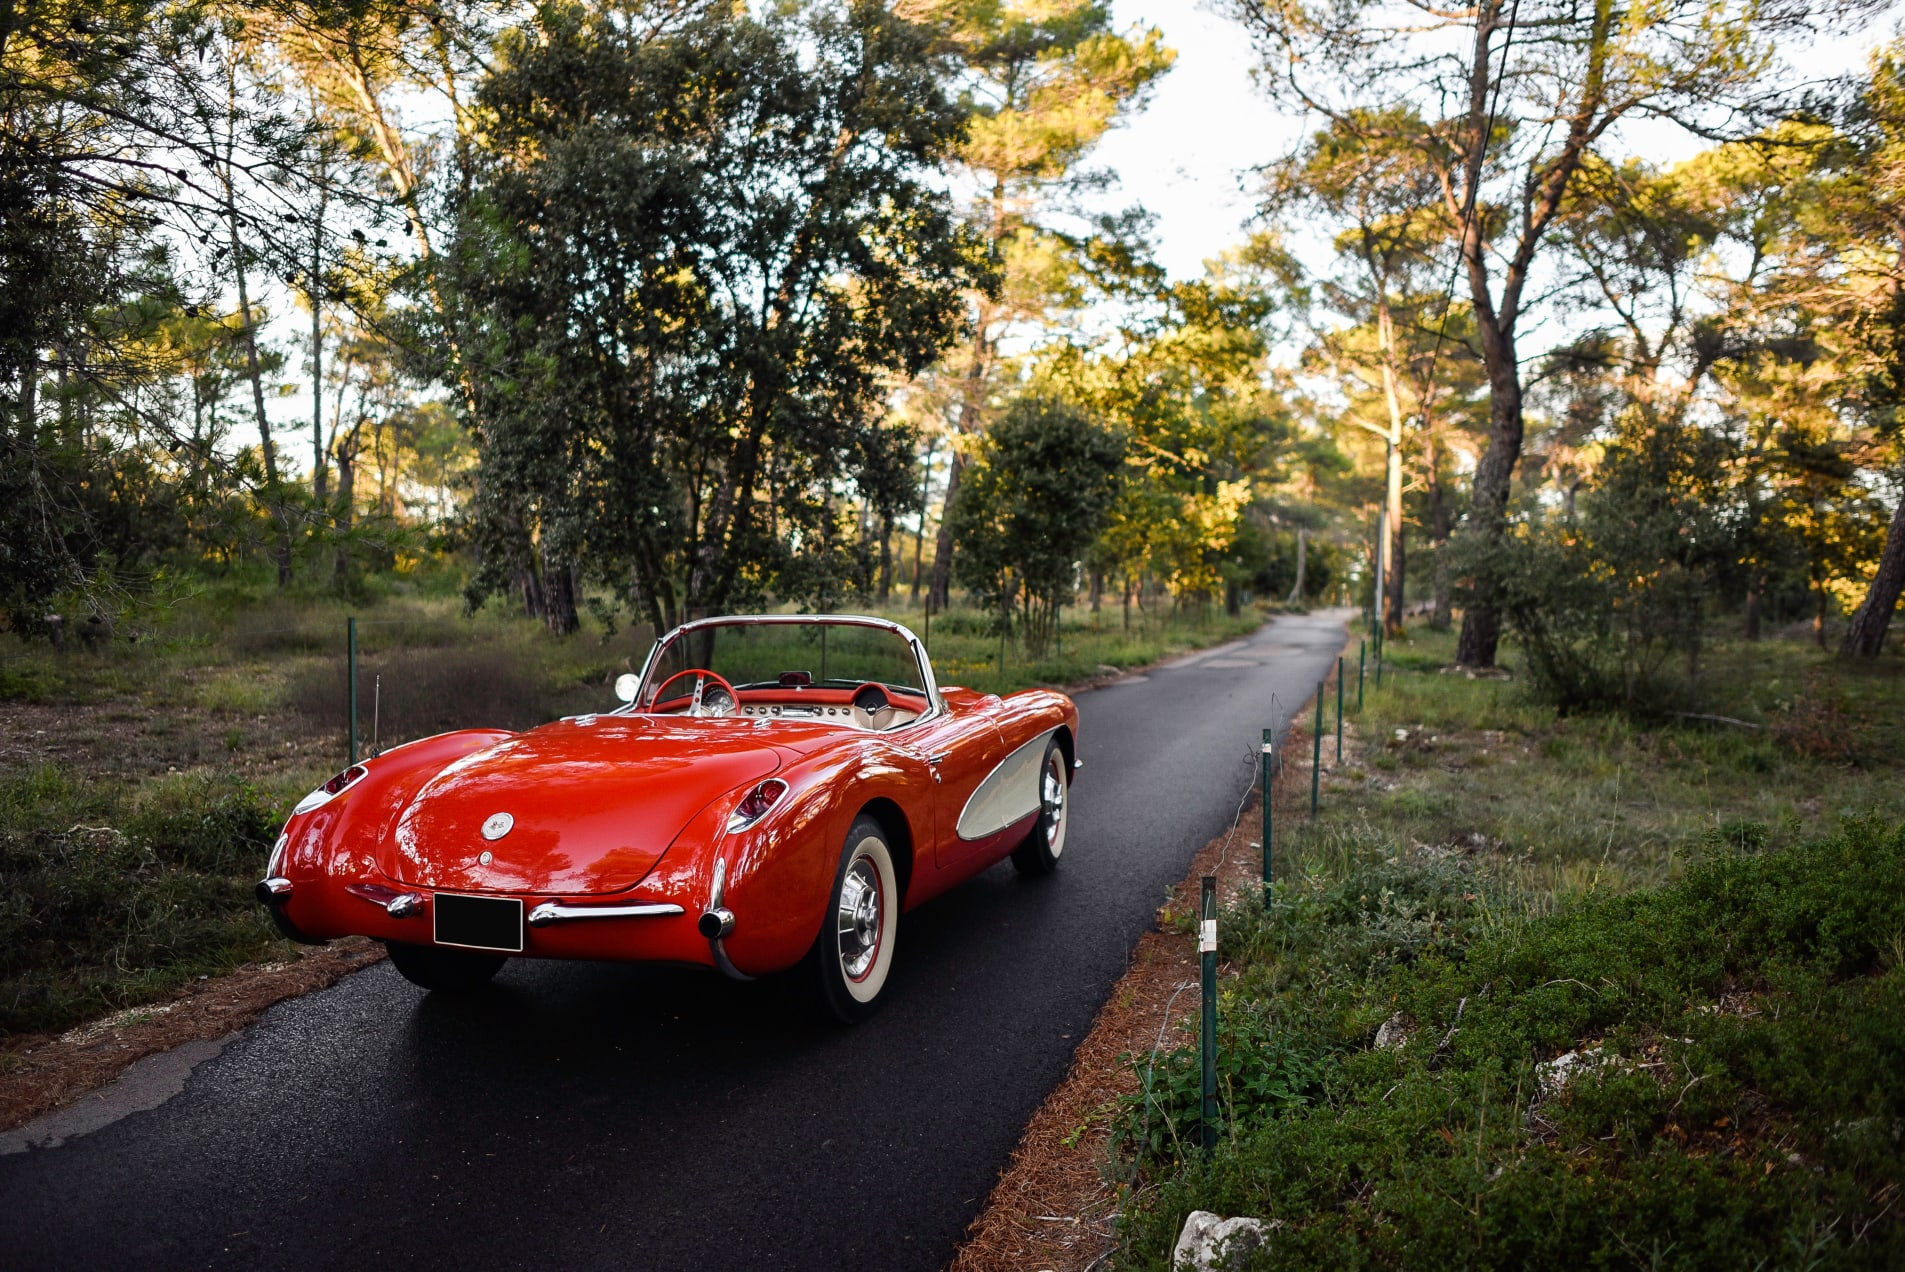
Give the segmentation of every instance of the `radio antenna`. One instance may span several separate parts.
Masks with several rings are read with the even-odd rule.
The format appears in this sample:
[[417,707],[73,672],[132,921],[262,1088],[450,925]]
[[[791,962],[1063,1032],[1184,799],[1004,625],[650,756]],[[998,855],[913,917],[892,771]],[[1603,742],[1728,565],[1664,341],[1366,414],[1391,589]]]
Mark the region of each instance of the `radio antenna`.
[[381,673],[374,677],[373,706],[373,735],[371,752],[373,759],[382,753],[378,741],[378,731],[380,707]]

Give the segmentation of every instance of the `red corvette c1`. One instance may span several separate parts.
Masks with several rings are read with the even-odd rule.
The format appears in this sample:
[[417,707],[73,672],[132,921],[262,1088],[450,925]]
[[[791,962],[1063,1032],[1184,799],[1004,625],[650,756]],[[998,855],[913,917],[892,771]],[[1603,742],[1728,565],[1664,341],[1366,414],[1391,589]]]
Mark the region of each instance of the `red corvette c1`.
[[1069,697],[1040,689],[1000,697],[938,684],[923,644],[904,626],[874,618],[770,615],[688,622],[657,641],[640,674],[621,677],[616,710],[570,717],[525,732],[463,730],[412,742],[345,769],[296,805],[257,891],[286,935],[311,943],[357,933],[384,941],[399,972],[429,990],[469,989],[487,982],[510,956],[697,963],[743,979],[804,965],[826,1009],[848,1022],[872,1010],[889,976],[899,915],[1009,856],[1027,874],[1051,873],[1064,850],[1079,717]]

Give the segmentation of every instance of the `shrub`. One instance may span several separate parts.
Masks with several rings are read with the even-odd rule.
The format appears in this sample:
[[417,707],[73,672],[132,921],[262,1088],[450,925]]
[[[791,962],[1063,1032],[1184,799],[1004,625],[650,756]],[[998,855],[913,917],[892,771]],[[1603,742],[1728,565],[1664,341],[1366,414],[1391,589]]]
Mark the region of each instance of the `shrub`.
[[[1211,1160],[1153,1167],[1157,1187],[1126,1208],[1124,1266],[1165,1266],[1175,1229],[1190,1208],[1276,1217],[1275,1267],[1446,1266],[1897,1267],[1905,1256],[1905,1229],[1888,1204],[1905,1182],[1905,826],[1858,819],[1816,842],[1766,852],[1763,828],[1742,821],[1715,832],[1706,858],[1668,888],[1581,901],[1536,918],[1471,905],[1434,941],[1415,941],[1378,976],[1351,976],[1368,939],[1347,934],[1383,927],[1336,882],[1295,888],[1282,922],[1295,931],[1286,943],[1243,951],[1247,1014],[1280,1022],[1279,1055],[1303,1056],[1320,1078],[1308,1099],[1263,1100],[1238,1120]],[[1375,1024],[1394,1015],[1411,1025],[1399,1047],[1371,1048]],[[1128,1149],[1168,1163],[1171,1155],[1126,1135]],[[1188,1049],[1159,1066],[1168,1076],[1196,1054]],[[1564,1080],[1553,1060],[1575,1053]]]
[[113,787],[77,782],[56,769],[45,768],[0,784],[0,1037],[28,1030],[57,1029],[203,973],[212,973],[263,955],[278,942],[251,892],[284,811],[249,787],[198,775],[168,779],[135,796]]
[[1593,489],[1582,498],[1579,518],[1544,517],[1524,523],[1494,542],[1467,541],[1457,554],[1479,589],[1491,595],[1518,639],[1536,692],[1564,711],[1613,708],[1637,715],[1657,714],[1681,704],[1695,686],[1704,634],[1704,603],[1718,572],[1733,559],[1737,529],[1729,517],[1724,462],[1728,443],[1699,428],[1657,423],[1646,429],[1632,423],[1609,448]]

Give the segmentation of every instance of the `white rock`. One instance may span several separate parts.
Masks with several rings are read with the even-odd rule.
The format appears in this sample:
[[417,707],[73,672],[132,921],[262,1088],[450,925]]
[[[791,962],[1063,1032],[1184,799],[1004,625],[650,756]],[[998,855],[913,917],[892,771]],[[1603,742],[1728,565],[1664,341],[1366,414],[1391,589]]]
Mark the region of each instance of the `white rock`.
[[1602,1048],[1597,1046],[1568,1052],[1536,1066],[1540,1096],[1553,1097],[1563,1092],[1576,1074],[1611,1063],[1610,1059],[1603,1056]]
[[1409,1034],[1402,1012],[1396,1012],[1379,1027],[1374,1040],[1374,1047],[1379,1050],[1400,1049],[1408,1041]]
[[1246,1257],[1265,1243],[1272,1225],[1251,1217],[1222,1218],[1210,1211],[1192,1211],[1187,1218],[1173,1253],[1173,1267],[1180,1272],[1216,1272],[1241,1266]]

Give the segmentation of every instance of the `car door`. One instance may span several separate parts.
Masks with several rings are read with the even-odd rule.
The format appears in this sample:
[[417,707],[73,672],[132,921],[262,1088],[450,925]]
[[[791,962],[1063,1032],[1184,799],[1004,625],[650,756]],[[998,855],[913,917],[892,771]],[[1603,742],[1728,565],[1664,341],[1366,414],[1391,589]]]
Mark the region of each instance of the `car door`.
[[956,830],[962,809],[1002,756],[1003,742],[993,719],[996,697],[962,697],[957,701],[948,698],[945,712],[909,727],[907,745],[925,762],[932,777],[932,804],[934,812],[933,859],[938,871],[955,870],[985,846],[961,841]]

